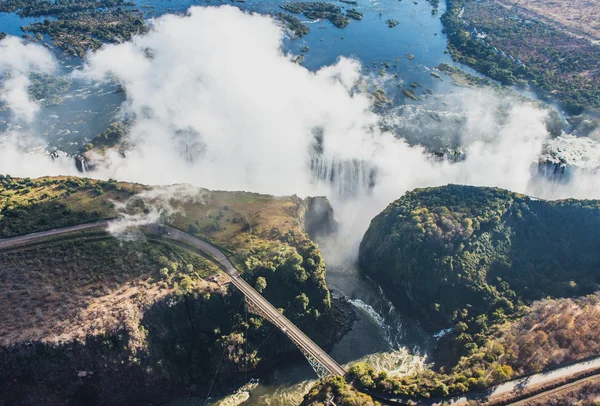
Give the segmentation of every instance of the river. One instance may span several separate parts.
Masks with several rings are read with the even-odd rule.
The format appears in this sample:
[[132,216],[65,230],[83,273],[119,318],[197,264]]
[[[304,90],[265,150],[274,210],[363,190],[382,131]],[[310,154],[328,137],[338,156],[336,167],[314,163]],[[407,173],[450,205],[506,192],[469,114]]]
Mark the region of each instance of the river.
[[[293,39],[286,37],[283,42],[283,51],[300,55],[305,48],[303,65],[308,69],[314,71],[336,62],[342,56],[360,59],[371,89],[384,89],[390,104],[379,109],[382,117],[386,117],[386,125],[397,130],[397,135],[416,142],[423,137],[421,132],[398,123],[397,117],[414,116],[415,111],[423,111],[428,118],[434,111],[447,111],[449,107],[443,96],[455,91],[449,80],[432,76],[431,72],[441,63],[456,65],[446,52],[446,40],[439,17],[445,10],[445,2],[440,3],[438,15],[432,15],[430,4],[424,0],[381,1],[377,0],[359,0],[356,7],[337,1],[333,2],[344,9],[355,8],[364,15],[361,21],[353,20],[343,29],[338,29],[327,20],[312,21],[301,15],[297,15],[311,30],[303,38]],[[94,136],[102,131],[112,122],[120,118],[119,109],[125,99],[125,94],[118,91],[118,84],[94,83],[85,82],[69,77],[70,73],[81,67],[81,61],[52,48],[59,61],[58,75],[68,77],[72,84],[71,88],[64,96],[63,104],[43,108],[32,128],[44,136],[49,148],[57,148],[71,155]],[[167,0],[136,0],[136,6],[150,19],[165,13],[183,13],[192,5],[216,6],[228,3],[223,1]],[[17,36],[22,35],[21,26],[41,21],[45,18],[21,18],[13,13],[0,13],[0,31]],[[246,2],[229,3],[249,12],[267,13],[273,11],[281,11],[280,6],[289,1],[250,0]],[[0,130],[4,130],[10,121],[9,112],[2,112],[0,116]],[[420,100],[408,99],[401,91],[406,89],[412,91]],[[386,20],[391,18],[400,22],[395,28],[389,28]],[[462,69],[474,74],[472,70],[461,65]],[[44,42],[49,45],[49,38],[45,37]]]
[[[432,350],[435,339],[420,328],[417,323],[402,315],[385,296],[380,287],[361,276],[351,261],[341,265],[327,266],[327,283],[334,297],[346,296],[354,306],[358,317],[350,332],[334,345],[329,354],[337,361],[347,367],[353,363],[361,361],[366,362],[378,370],[385,370],[391,375],[399,375],[409,373],[424,367],[427,361],[427,353]],[[243,404],[245,406],[296,406],[300,404],[304,396],[317,381],[316,375],[305,360],[300,359],[283,367],[275,369],[269,376],[261,377],[260,382],[248,391],[243,390],[224,397],[211,399],[207,404],[214,406],[231,406]],[[169,406],[197,406],[205,404],[204,398],[186,398],[172,401]]]
[[[438,15],[432,15],[430,4],[424,0],[381,1],[377,0],[358,0],[357,7],[333,1],[342,8],[355,8],[364,15],[361,21],[352,20],[346,28],[338,29],[328,21],[311,21],[299,16],[310,28],[310,32],[300,39],[284,39],[284,51],[300,55],[303,48],[308,47],[303,65],[313,71],[336,62],[340,56],[356,58],[362,62],[365,75],[379,88],[385,89],[387,98],[393,103],[381,114],[401,118],[405,111],[447,109],[440,96],[455,91],[450,82],[431,75],[432,70],[441,63],[455,65],[446,51],[446,40],[439,17],[445,10],[445,1],[440,2]],[[358,318],[350,332],[332,348],[331,355],[339,362],[346,365],[361,360],[394,374],[406,373],[422,366],[434,341],[432,337],[422,331],[416,323],[405,317],[390,303],[377,285],[361,277],[352,261],[333,265],[324,252],[328,264],[327,283],[335,297],[346,296],[357,310]],[[72,153],[117,118],[120,106],[125,100],[125,94],[117,92],[116,84],[91,84],[75,81],[62,104],[43,109],[37,126],[46,130],[48,146]],[[277,369],[249,393],[243,392],[212,401],[213,405],[230,405],[234,404],[288,406],[299,404],[305,394],[314,383],[315,375],[306,361],[299,360],[281,368]],[[151,18],[164,13],[183,12],[191,5],[211,6],[225,4],[221,1],[159,0],[137,0],[136,4]],[[41,19],[21,19],[14,14],[0,13],[0,30],[13,35],[21,35],[19,27]],[[233,5],[252,12],[265,13],[278,10],[285,1],[251,0]],[[78,59],[57,54],[60,64],[60,74],[66,76],[82,65]],[[204,404],[204,399],[179,399],[173,404],[186,405]],[[413,89],[421,100],[408,99],[402,94],[401,89]],[[400,23],[394,28],[388,28],[387,19],[395,19]]]
[[[385,370],[391,375],[404,374],[422,367],[426,359],[427,352],[431,350],[434,339],[426,333],[413,321],[400,314],[386,297],[378,286],[362,277],[352,262],[343,265],[329,266],[327,272],[327,283],[334,296],[346,296],[355,307],[358,317],[351,331],[331,349],[330,355],[337,361],[346,367],[355,362],[363,360],[379,370]],[[306,361],[302,360],[274,372],[273,376],[253,390],[244,405],[297,406],[315,381],[316,376]]]

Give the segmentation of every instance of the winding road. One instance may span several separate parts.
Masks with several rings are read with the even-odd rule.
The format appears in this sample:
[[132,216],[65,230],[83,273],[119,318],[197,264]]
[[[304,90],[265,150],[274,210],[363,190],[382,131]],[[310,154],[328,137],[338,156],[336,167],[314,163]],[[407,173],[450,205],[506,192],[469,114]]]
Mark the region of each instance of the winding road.
[[[258,314],[267,319],[288,336],[306,357],[319,376],[332,374],[342,376],[347,373],[339,364],[307,336],[241,277],[240,273],[227,257],[216,247],[202,240],[173,227],[165,226],[161,237],[181,242],[210,257],[229,275],[233,285],[239,289]],[[42,239],[64,235],[75,232],[94,229],[107,229],[111,224],[111,220],[102,221],[40,232],[0,240],[0,250],[22,246],[35,242]]]
[[347,373],[340,365],[282,314],[269,302],[241,277],[239,272],[231,262],[219,249],[212,245],[180,230],[167,226],[165,228],[167,232],[166,238],[182,242],[200,251],[213,257],[215,261],[219,263],[224,271],[230,276],[233,285],[237,287],[259,312],[260,315],[266,318],[277,327],[294,342],[308,359],[313,367],[311,357],[319,362],[330,374],[343,376]]
[[[294,342],[315,368],[313,362],[320,363],[330,374],[343,376],[347,373],[343,368],[281,313],[241,277],[239,271],[224,254],[221,250],[205,241],[170,226],[166,226],[162,237],[183,243],[203,254],[212,258],[229,276],[233,285],[237,287],[260,315],[268,319]],[[548,371],[509,381],[496,386],[485,392],[474,393],[441,401],[433,400],[418,402],[418,404],[436,406],[444,404],[458,405],[467,403],[472,400],[489,402],[499,398],[512,396],[516,398],[527,391],[567,379],[587,372],[600,371],[600,356],[561,367]],[[111,224],[110,220],[102,221],[40,232],[0,240],[0,250],[24,246],[46,238],[87,230],[108,228]],[[406,404],[406,399],[385,397],[388,402],[399,404]]]

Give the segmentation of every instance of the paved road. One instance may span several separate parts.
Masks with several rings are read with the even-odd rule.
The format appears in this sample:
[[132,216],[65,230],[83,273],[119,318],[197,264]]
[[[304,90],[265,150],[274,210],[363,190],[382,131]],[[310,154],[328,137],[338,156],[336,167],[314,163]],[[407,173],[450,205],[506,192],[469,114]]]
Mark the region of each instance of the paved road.
[[166,230],[169,234],[166,238],[184,242],[189,245],[205,253],[209,253],[216,261],[220,263],[224,270],[231,278],[232,282],[245,296],[256,307],[277,327],[289,337],[305,354],[309,354],[316,359],[332,374],[343,376],[347,373],[343,368],[281,313],[251,286],[244,280],[240,276],[239,272],[226,256],[218,249],[208,243],[179,230],[167,226]]
[[57,236],[74,232],[98,228],[107,228],[110,223],[109,219],[104,221],[101,221],[92,223],[82,224],[74,226],[34,233],[5,239],[0,239],[0,249],[14,247],[27,244],[39,239],[48,238],[48,237]]
[[[345,375],[345,370],[263,297],[251,286],[241,278],[239,272],[227,257],[217,248],[204,241],[171,227],[165,227],[170,234],[164,237],[183,242],[214,258],[231,278],[233,284],[258,308],[305,353],[309,354],[320,361],[328,370],[337,375]],[[559,368],[553,370],[506,382],[495,387],[487,394],[487,398],[491,400],[497,397],[512,394],[517,394],[523,390],[550,383],[580,373],[600,368],[600,356],[593,359]],[[99,228],[106,228],[110,225],[110,221],[101,221],[93,223],[83,224],[75,226],[35,233],[6,239],[0,239],[0,249],[8,248],[27,244],[39,239],[66,234],[78,231]],[[447,403],[456,405],[465,403],[476,398],[472,396],[463,396],[446,400]],[[430,401],[422,404],[441,405],[441,402]]]
[[[577,374],[593,370],[600,369],[600,356],[592,359],[574,364],[557,368],[553,370],[532,375],[524,378],[520,378],[503,383],[492,388],[490,392],[486,394],[486,398],[491,401],[498,397],[510,395],[517,395],[528,389],[532,389],[541,385],[547,385],[553,382],[561,380]],[[472,396],[468,395],[445,400],[445,404],[456,405],[465,404],[470,400],[477,400],[481,398],[481,394]],[[433,402],[432,405],[437,406],[441,406],[444,402]]]
[[567,392],[575,390],[585,384],[591,383],[600,384],[600,375],[594,375],[592,376],[580,379],[568,384],[563,385],[551,390],[547,391],[541,393],[523,400],[511,404],[511,406],[527,406],[532,404],[532,402],[537,402],[539,405],[540,403],[546,401],[551,397],[555,399]]
[[[164,235],[165,238],[183,242],[196,249],[213,257],[230,277],[232,282],[254,306],[297,345],[305,355],[308,354],[317,360],[332,374],[342,376],[346,374],[345,370],[334,360],[273,306],[251,286],[240,277],[240,273],[226,256],[215,246],[177,229],[167,226],[165,230],[168,234]],[[25,245],[40,239],[86,230],[100,228],[107,228],[110,224],[109,220],[35,233],[6,239],[0,239],[0,250]]]

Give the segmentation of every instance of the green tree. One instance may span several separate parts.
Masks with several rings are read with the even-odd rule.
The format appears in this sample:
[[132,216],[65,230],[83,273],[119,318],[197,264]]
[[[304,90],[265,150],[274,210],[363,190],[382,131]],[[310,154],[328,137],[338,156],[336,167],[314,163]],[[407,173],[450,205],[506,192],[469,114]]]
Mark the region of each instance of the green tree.
[[260,293],[262,293],[267,286],[267,283],[265,278],[263,277],[258,277],[255,283],[255,289]]
[[303,293],[295,297],[294,303],[295,307],[298,311],[303,313],[307,311],[309,304],[309,300],[305,293]]

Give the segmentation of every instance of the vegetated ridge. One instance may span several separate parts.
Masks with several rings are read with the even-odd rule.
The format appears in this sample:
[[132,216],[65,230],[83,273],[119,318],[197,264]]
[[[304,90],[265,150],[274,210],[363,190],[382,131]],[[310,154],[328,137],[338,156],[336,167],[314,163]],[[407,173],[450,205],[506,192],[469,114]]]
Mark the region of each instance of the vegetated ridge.
[[420,189],[410,192],[390,205],[373,220],[360,246],[359,262],[362,271],[381,285],[398,305],[432,331],[443,329],[435,356],[437,369],[401,378],[382,376],[365,365],[358,365],[349,371],[362,381],[364,387],[404,396],[442,396],[480,389],[515,376],[540,371],[547,367],[600,354],[599,337],[600,298],[596,292],[600,289],[600,202],[588,200],[543,201],[500,189],[450,185],[444,187]]
[[[0,401],[21,402],[28,399],[40,404],[101,402],[116,403],[147,399],[170,399],[174,396],[205,396],[213,375],[221,363],[213,394],[226,389],[261,371],[290,354],[300,356],[293,344],[261,318],[244,312],[242,295],[227,284],[227,279],[212,262],[179,244],[139,232],[121,240],[102,231],[86,231],[0,252],[0,300],[4,309],[0,326],[0,383]],[[0,235],[6,237],[115,217],[142,218],[168,202],[169,212],[165,219],[179,228],[221,246],[244,272],[242,276],[320,345],[328,345],[344,331],[338,307],[333,307],[325,282],[325,266],[317,246],[308,237],[303,224],[333,223],[329,204],[323,199],[302,200],[296,197],[278,197],[241,192],[213,192],[184,185],[162,188],[76,178],[18,179],[3,175],[0,179]]]

